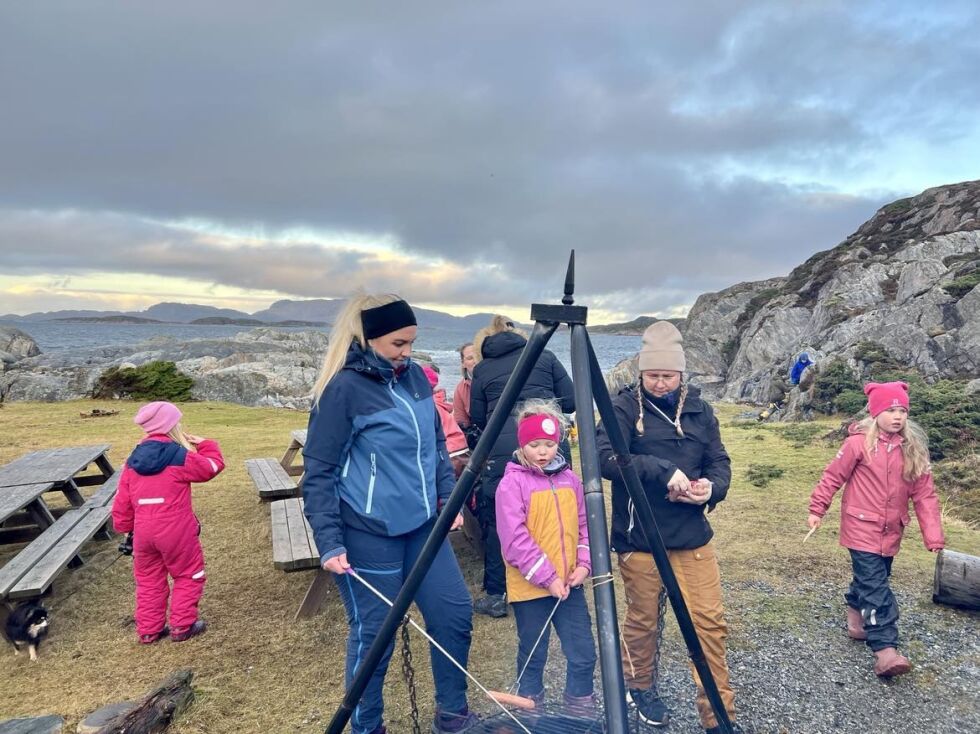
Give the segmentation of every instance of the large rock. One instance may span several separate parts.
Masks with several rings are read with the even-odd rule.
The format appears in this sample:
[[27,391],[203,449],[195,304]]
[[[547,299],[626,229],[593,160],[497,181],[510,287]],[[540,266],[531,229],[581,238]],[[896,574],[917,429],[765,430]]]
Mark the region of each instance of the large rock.
[[48,716],[12,719],[0,722],[0,734],[62,734],[65,721],[62,717],[55,715],[46,715]]
[[310,404],[310,394],[329,339],[320,331],[283,331],[270,328],[256,328],[227,339],[199,339],[183,341],[168,337],[158,337],[134,346],[120,346],[58,351],[21,360],[0,376],[0,398],[7,400],[28,400],[51,401],[81,398],[90,395],[99,376],[109,367],[138,366],[156,360],[174,361],[179,370],[194,380],[192,394],[196,399],[229,401],[247,405],[307,409]]
[[12,326],[0,324],[0,373],[20,360],[41,354],[41,350],[30,335]]
[[692,380],[700,382],[707,397],[767,403],[774,379],[785,375],[799,351],[808,351],[824,361],[840,356],[856,366],[855,354],[862,343],[874,342],[894,359],[930,378],[974,378],[980,371],[980,287],[962,292],[980,267],[980,185],[980,181],[937,188],[884,207],[838,247],[815,255],[785,278],[736,285],[718,293],[700,296],[686,320],[685,345]]

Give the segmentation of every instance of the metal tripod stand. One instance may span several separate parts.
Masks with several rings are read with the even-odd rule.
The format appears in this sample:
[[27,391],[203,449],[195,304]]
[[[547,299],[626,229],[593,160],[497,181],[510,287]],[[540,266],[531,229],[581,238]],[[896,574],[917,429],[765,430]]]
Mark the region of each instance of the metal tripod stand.
[[[572,371],[593,575],[601,578],[612,573],[598,452],[593,400],[601,417],[638,516],[640,528],[645,535],[692,660],[723,733],[731,734],[732,727],[668,558],[654,514],[631,459],[628,444],[618,427],[612,403],[586,329],[587,307],[574,305],[574,250],[567,268],[562,305],[531,304],[531,317],[535,323],[523,351],[467,466],[442,510],[426,542],[353,679],[326,732],[340,734],[348,722],[369,681],[403,619],[419,587],[486,462],[488,455],[516,404],[527,378],[554,333],[562,323],[570,328]],[[627,712],[613,584],[593,584],[600,668],[604,698],[605,730],[608,734],[628,734]]]

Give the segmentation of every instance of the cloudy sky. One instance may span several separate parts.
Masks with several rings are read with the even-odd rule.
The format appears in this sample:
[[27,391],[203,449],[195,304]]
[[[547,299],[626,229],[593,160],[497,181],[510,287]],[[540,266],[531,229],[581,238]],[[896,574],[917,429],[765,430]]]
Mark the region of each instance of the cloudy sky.
[[699,293],[785,273],[814,253],[837,244],[888,201],[937,185],[980,177],[980,11],[976,2],[762,2],[709,0],[686,3],[504,2],[147,2],[37,2],[0,5],[0,314],[69,308],[138,309],[166,299],[256,311],[278,298],[343,297],[356,288],[398,292],[414,303],[459,313],[496,309],[520,315],[531,301],[557,300],[569,249],[578,251],[578,294],[599,321],[683,313]]

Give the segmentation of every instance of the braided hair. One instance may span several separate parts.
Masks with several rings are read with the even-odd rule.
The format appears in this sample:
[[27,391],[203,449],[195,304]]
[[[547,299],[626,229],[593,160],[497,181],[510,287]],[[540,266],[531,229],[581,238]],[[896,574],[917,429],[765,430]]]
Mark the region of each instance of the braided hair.
[[[678,403],[674,419],[672,422],[679,437],[684,437],[684,432],[681,425],[681,414],[688,392],[688,384],[682,383],[680,389]],[[642,377],[636,388],[639,410],[639,415],[636,424],[636,429],[639,435],[644,435],[644,410],[642,388]]]

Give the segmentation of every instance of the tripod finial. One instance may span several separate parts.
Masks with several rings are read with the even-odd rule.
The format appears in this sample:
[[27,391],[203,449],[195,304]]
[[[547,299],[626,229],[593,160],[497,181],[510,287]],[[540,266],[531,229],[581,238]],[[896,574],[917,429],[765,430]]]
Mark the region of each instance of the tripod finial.
[[575,257],[575,250],[571,249],[564,287],[564,295],[561,302],[566,306],[574,304],[574,295]]

